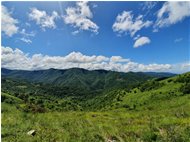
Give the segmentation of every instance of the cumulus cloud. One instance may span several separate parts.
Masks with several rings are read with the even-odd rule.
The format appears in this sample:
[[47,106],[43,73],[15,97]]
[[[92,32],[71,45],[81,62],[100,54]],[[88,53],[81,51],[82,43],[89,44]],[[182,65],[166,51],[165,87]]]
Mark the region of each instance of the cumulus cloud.
[[[89,70],[102,69],[116,71],[123,72],[136,71],[134,72],[141,71],[173,71],[173,65],[169,64],[155,64],[157,63],[149,64],[143,64],[131,61],[130,59],[127,59],[120,56],[114,56],[110,57],[102,56],[103,55],[98,56],[94,55],[90,56],[85,55],[79,52],[72,52],[69,54],[65,56],[51,56],[39,54],[35,54],[31,56],[23,52],[19,49],[13,49],[9,47],[1,47],[2,51],[2,57],[1,62],[2,60],[2,67],[12,69],[30,70],[47,69],[51,68],[62,69],[66,69],[75,67],[80,68],[88,69]],[[183,68],[187,68],[189,65],[187,64],[183,64]],[[176,66],[176,68],[181,68],[178,66]]]
[[2,47],[1,50],[2,54],[1,52],[1,61],[2,61],[1,63],[2,67],[13,68],[13,69],[16,68],[14,69],[20,68],[20,69],[24,68],[22,69],[27,69],[27,67],[30,63],[29,59],[27,54],[24,54],[21,50],[17,49],[13,50],[12,48],[8,47]]
[[18,28],[19,29],[17,25],[15,24],[18,24],[18,20],[13,18],[11,15],[11,14],[6,7],[2,5],[1,8],[1,31],[6,34],[6,35],[10,37],[18,32]]
[[145,21],[144,22],[143,17],[144,16],[140,15],[135,18],[131,11],[124,11],[116,17],[116,20],[113,25],[112,28],[114,32],[118,32],[120,34],[125,33],[129,33],[131,36],[132,38],[135,34],[135,33],[143,28],[149,27],[152,23],[152,21]]
[[120,56],[112,56],[110,59],[111,62],[129,62],[131,60],[129,59],[125,59]]
[[51,15],[49,15],[45,12],[47,11],[41,11],[36,8],[31,8],[31,10],[29,14],[29,16],[28,14],[30,20],[34,20],[38,26],[39,25],[44,31],[46,27],[47,28],[52,28],[52,29],[56,28],[55,20],[58,18],[59,18],[58,13],[55,11],[53,11]]
[[156,23],[154,27],[156,28],[154,29],[158,28],[167,27],[173,24],[177,24],[176,23],[181,21],[187,17],[190,16],[190,2],[176,2],[168,1],[170,2],[165,2],[162,7],[157,13],[157,19]]
[[63,16],[64,22],[67,24],[69,24],[76,28],[79,28],[79,30],[84,30],[93,32],[97,34],[98,32],[99,27],[95,24],[97,23],[92,22],[91,20],[93,17],[93,15],[88,5],[88,2],[84,1],[85,2],[78,2],[76,3],[76,7],[68,7],[66,10],[66,15]]
[[139,38],[135,41],[134,46],[136,48],[140,46],[142,46],[146,44],[148,44],[152,41],[147,37],[141,37]]

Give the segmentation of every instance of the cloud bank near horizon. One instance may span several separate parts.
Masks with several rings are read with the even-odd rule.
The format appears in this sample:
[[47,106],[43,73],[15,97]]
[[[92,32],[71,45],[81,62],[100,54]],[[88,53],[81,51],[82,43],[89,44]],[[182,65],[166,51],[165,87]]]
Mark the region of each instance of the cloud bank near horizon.
[[1,49],[2,53],[1,54],[1,66],[4,68],[12,69],[31,70],[36,70],[53,68],[60,69],[78,68],[82,68],[90,70],[94,70],[99,69],[109,70],[121,72],[130,72],[128,71],[139,72],[139,71],[146,72],[150,71],[159,72],[169,72],[180,73],[190,71],[190,64],[189,62],[176,64],[156,64],[158,63],[146,64],[138,63],[122,57],[120,56],[114,56],[108,57],[100,55],[98,56],[94,55],[90,56],[85,55],[79,52],[72,52],[69,54],[65,56],[52,56],[39,54],[35,54],[31,56],[30,57],[28,53],[25,53],[19,49],[18,48],[14,49],[7,47],[2,46]]

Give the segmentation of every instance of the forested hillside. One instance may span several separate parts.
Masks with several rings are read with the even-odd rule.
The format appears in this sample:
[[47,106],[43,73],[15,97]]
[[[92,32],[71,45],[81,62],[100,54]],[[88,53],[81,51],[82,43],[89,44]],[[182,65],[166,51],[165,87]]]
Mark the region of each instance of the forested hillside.
[[[75,87],[71,85],[64,85],[64,83],[54,83],[48,80],[40,70],[37,74],[42,74],[43,78],[35,77],[34,73],[31,77],[27,77],[29,71],[23,71],[20,73],[8,70],[2,72],[2,140],[7,141],[77,141],[81,142],[88,141],[113,141],[128,141],[132,142],[141,141],[154,141],[175,142],[189,141],[190,135],[189,131],[190,127],[190,72],[172,77],[164,76],[150,76],[145,73],[121,73],[105,71],[90,71],[78,69],[72,69],[72,74],[63,72],[65,78],[68,74],[68,82],[76,82],[74,76],[81,77],[84,83],[89,79],[108,80],[110,86],[105,89],[95,89],[91,88],[93,83],[85,83],[88,87],[88,89],[83,88],[85,85],[80,82],[81,86]],[[50,69],[51,74],[55,80],[61,76],[62,71],[58,70]],[[26,135],[29,130],[36,130],[35,136]],[[96,78],[94,74],[102,75],[102,77]],[[134,83],[130,77],[136,78]],[[131,86],[129,81],[133,82]],[[124,81],[127,85],[123,85]],[[94,75],[91,79],[92,74]]]
[[63,70],[58,69],[38,70],[34,71],[14,70],[10,70],[3,68],[2,71],[2,76],[5,77],[18,80],[24,80],[30,82],[46,84],[54,85],[59,86],[65,86],[70,87],[70,86],[90,91],[93,90],[102,90],[114,88],[125,88],[133,85],[137,83],[142,82],[155,77],[168,77],[173,76],[176,74],[166,73],[150,73],[136,72],[138,73],[131,72],[127,73],[110,71],[102,70],[95,70],[91,71],[79,68],[74,68]]

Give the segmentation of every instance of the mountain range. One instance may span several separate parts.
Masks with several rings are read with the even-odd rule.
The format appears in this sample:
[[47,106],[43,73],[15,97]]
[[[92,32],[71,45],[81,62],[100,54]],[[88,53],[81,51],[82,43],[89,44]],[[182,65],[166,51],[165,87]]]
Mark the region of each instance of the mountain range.
[[3,69],[2,67],[1,72],[2,77],[5,77],[13,79],[29,81],[29,82],[38,83],[49,84],[57,86],[66,86],[78,88],[88,90],[100,90],[104,89],[104,90],[112,88],[125,88],[144,81],[154,78],[159,78],[175,76],[175,74],[169,73],[144,72],[126,72],[128,73],[103,70],[87,70],[79,68],[63,69],[53,69],[53,68],[45,70],[36,70],[32,71],[20,70],[12,70],[4,68]]

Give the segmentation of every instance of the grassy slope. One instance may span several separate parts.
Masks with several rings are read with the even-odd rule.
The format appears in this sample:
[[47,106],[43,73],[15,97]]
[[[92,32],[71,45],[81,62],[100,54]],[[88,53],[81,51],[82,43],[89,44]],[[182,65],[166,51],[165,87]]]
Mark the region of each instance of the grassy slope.
[[[180,87],[185,83],[175,82],[177,77],[174,78],[160,81],[163,85],[157,88],[142,92],[137,88],[136,88],[130,92],[118,91],[119,100],[110,101],[110,103],[104,111],[90,112],[81,112],[77,111],[63,112],[35,113],[26,113],[16,109],[15,105],[11,105],[6,103],[2,103],[2,139],[5,141],[48,141],[89,142],[113,140],[120,141],[128,141],[132,142],[141,141],[146,141],[183,142],[190,141],[190,94],[184,94],[180,91]],[[30,129],[35,129],[38,133],[33,137],[26,134]]]

